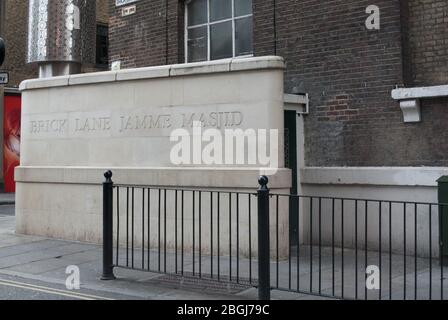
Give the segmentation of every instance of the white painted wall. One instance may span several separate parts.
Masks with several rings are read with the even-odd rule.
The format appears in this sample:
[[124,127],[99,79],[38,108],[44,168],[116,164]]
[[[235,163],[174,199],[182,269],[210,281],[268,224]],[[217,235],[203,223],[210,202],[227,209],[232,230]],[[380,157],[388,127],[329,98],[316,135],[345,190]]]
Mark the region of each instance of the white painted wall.
[[[303,243],[309,244],[312,237],[314,244],[318,243],[319,212],[318,214],[319,201],[318,197],[345,198],[350,200],[344,200],[344,246],[348,248],[355,248],[356,232],[355,218],[356,212],[355,205],[356,201],[350,199],[382,200],[381,209],[381,236],[379,227],[380,221],[380,204],[376,201],[369,201],[367,209],[367,242],[369,250],[378,250],[380,242],[382,251],[388,252],[390,243],[389,227],[392,226],[392,251],[398,253],[404,253],[404,242],[406,246],[406,254],[415,255],[415,239],[417,235],[417,255],[427,257],[431,255],[436,258],[439,254],[438,237],[439,237],[438,220],[437,195],[437,179],[448,174],[448,168],[419,168],[405,167],[391,168],[385,167],[363,168],[359,167],[343,168],[315,168],[302,168],[300,176],[302,187],[302,195],[315,197],[313,205],[313,213],[311,218],[309,198],[304,198],[302,204],[303,222],[301,231]],[[321,212],[322,242],[328,246],[332,244],[333,224],[333,200],[321,199]],[[363,250],[365,243],[365,201],[358,200],[358,247]],[[342,225],[341,220],[341,199],[336,199],[335,204],[335,221],[334,226],[336,245],[341,246]],[[406,211],[406,242],[404,230],[404,210]],[[313,227],[312,236],[310,230],[310,222],[313,218]],[[399,201],[411,202],[404,208],[404,204]],[[417,232],[415,232],[415,218],[417,222]],[[388,201],[392,201],[391,210]],[[430,252],[430,241],[432,247]]]

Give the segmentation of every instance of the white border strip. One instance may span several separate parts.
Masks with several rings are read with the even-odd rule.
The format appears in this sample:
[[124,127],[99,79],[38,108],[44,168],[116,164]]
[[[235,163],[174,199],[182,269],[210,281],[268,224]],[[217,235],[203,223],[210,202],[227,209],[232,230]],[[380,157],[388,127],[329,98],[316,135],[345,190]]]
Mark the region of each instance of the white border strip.
[[26,80],[20,84],[20,91],[36,89],[82,85],[104,83],[113,83],[128,80],[137,80],[186,76],[202,74],[224,73],[246,71],[251,70],[282,70],[286,67],[283,58],[276,56],[263,56],[261,57],[237,58],[217,60],[193,63],[130,69],[125,69],[118,71],[95,72],[75,75]]
[[[200,188],[234,188],[255,190],[259,187],[257,182],[260,175],[268,174],[265,169],[255,168],[165,168],[146,168],[142,167],[140,168],[110,168],[114,174],[113,181],[118,184],[130,184],[156,186],[171,187]],[[101,185],[104,181],[104,173],[107,168],[83,167],[22,167],[15,168],[15,181],[18,183],[42,183],[96,185]],[[289,189],[291,186],[291,170],[280,168],[275,175],[269,177],[270,180],[269,185],[271,189]]]
[[442,176],[448,175],[448,167],[333,167],[309,167],[301,169],[300,183],[305,184],[346,185],[371,185],[394,186],[422,186],[433,187],[437,186],[437,180]]

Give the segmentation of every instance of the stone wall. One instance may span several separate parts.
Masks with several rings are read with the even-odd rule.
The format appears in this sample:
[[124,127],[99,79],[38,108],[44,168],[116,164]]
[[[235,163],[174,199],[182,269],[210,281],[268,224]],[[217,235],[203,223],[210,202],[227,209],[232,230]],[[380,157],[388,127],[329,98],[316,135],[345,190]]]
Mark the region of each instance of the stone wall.
[[[229,59],[221,61],[86,74],[24,81],[21,85],[23,96],[21,166],[16,169],[17,195],[16,215],[18,233],[101,243],[102,185],[104,170],[111,169],[114,173],[114,182],[118,184],[141,185],[163,188],[192,188],[196,190],[251,193],[256,192],[258,177],[263,174],[271,174],[270,189],[286,194],[291,187],[291,171],[284,168],[283,149],[283,60],[277,56],[246,59]],[[269,148],[269,157],[278,156],[278,164],[263,165],[260,157],[256,163],[238,163],[235,156],[232,163],[225,162],[208,164],[204,161],[175,164],[171,155],[179,143],[170,138],[174,130],[181,129],[179,139],[200,138],[200,155],[207,145],[197,133],[196,128],[211,129],[220,134],[233,128],[237,139],[242,138],[245,155],[252,149],[244,129],[279,129],[278,148]],[[286,256],[288,240],[288,207],[279,213],[280,246],[281,254]],[[222,229],[224,238],[229,211],[222,205]],[[248,254],[247,234],[241,236],[242,254]],[[213,151],[224,155],[223,148],[228,146],[227,136],[222,135],[221,151]],[[190,139],[189,152],[181,152],[197,155],[195,144]],[[266,132],[259,143],[268,141],[271,146],[276,146]],[[185,249],[191,248],[193,239],[186,237]],[[187,221],[191,221],[191,209],[186,209],[185,216]],[[170,218],[173,211],[173,200],[169,200]],[[204,208],[210,207],[204,194]],[[241,205],[242,218],[247,208]],[[192,123],[191,119],[200,122],[201,126]],[[273,232],[275,210],[272,210]],[[240,152],[240,148],[234,147],[235,153]],[[241,224],[247,230],[247,221]],[[225,254],[227,249],[223,247],[221,253]],[[141,211],[137,204],[135,210]]]
[[[302,241],[309,243],[309,239],[313,237],[313,243],[317,244],[319,240],[319,225],[322,230],[321,242],[326,246],[332,246],[332,234],[335,233],[335,242],[337,247],[341,247],[342,229],[344,233],[344,248],[364,248],[367,239],[368,250],[377,251],[381,248],[382,252],[388,252],[391,244],[392,252],[402,254],[406,251],[408,255],[416,254],[421,257],[439,257],[439,228],[437,198],[437,179],[448,173],[446,168],[377,167],[373,168],[350,167],[340,168],[320,168],[305,168],[301,170],[301,178],[304,195],[320,195],[313,198],[313,232],[310,232],[310,198],[302,198],[300,212],[304,212],[303,221]],[[415,251],[415,239],[419,240]],[[332,198],[336,197],[334,207]],[[373,199],[368,201],[359,199]]]

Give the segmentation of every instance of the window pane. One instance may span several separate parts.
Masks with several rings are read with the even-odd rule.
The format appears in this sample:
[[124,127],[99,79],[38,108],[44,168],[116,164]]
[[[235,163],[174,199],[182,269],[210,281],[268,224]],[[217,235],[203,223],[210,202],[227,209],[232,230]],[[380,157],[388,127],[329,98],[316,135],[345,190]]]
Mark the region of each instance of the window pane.
[[240,16],[245,15],[252,14],[252,0],[235,0],[235,16]]
[[230,0],[210,0],[210,20],[211,22],[219,20],[227,19],[232,17],[232,1]]
[[207,0],[192,0],[188,5],[188,25],[191,26],[200,24],[207,23]]
[[253,31],[252,16],[247,18],[239,19],[235,20],[235,34],[236,56],[248,55],[253,53],[253,49],[252,36]]
[[194,28],[188,30],[188,62],[194,62],[203,61],[207,60],[207,27],[206,26],[202,27]]
[[232,21],[220,23],[211,25],[211,59],[213,60],[233,57],[232,32]]

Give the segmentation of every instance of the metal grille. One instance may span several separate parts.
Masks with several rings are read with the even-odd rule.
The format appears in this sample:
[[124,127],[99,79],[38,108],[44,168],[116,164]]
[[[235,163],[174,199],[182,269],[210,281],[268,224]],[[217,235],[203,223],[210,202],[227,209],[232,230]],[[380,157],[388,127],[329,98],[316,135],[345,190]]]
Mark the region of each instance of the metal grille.
[[[258,193],[248,193],[178,189],[113,184],[108,173],[109,180],[104,185],[104,279],[113,279],[113,266],[170,275],[158,279],[174,283],[183,280],[195,287],[205,286],[193,278],[209,281],[212,287],[217,283],[236,284],[235,290],[258,286],[260,300],[268,300],[272,289],[341,299],[374,300],[445,300],[448,287],[445,277],[448,271],[444,258],[445,250],[443,226],[448,213],[448,204],[310,196],[271,193],[267,187],[268,177],[260,177]],[[292,218],[296,218],[299,223],[297,233],[290,233],[288,229]]]
[[[116,199],[115,212],[115,266],[153,272],[178,275],[190,275],[205,279],[211,279],[221,282],[233,282],[238,284],[253,283],[256,266],[253,255],[256,249],[253,232],[256,194],[212,191],[166,189],[131,186],[115,186],[114,198]],[[242,232],[246,235],[243,243]]]
[[237,294],[252,288],[249,279],[242,280],[240,284],[236,283],[228,283],[212,279],[211,275],[204,275],[204,278],[199,278],[190,273],[182,275],[161,275],[155,278],[149,280],[148,282],[155,285],[167,286],[171,288],[182,288],[192,290],[202,291],[207,290],[207,292],[222,294]]
[[[275,248],[274,276],[271,285],[275,289],[343,299],[368,300],[445,300],[448,285],[445,279],[448,269],[442,262],[443,252],[443,228],[438,228],[439,216],[443,220],[448,205],[444,204],[395,201],[270,194],[271,200],[275,209],[275,220],[270,222],[276,225],[275,238],[272,243]],[[293,239],[289,239],[288,252],[285,259],[279,259],[279,238],[282,234],[278,224],[279,214],[292,201],[296,202],[299,225],[296,242],[300,245],[293,245]]]
[[84,57],[92,61],[92,51],[94,36],[90,35],[95,33],[95,13],[95,1],[77,0],[29,0],[29,33],[28,43],[27,62],[76,62],[81,63]]

